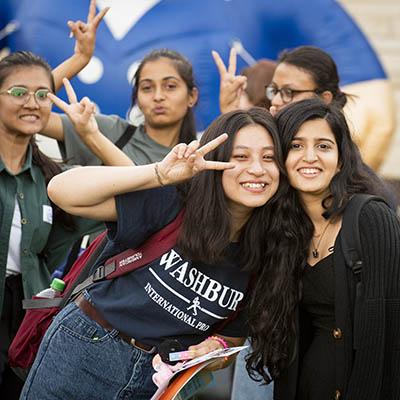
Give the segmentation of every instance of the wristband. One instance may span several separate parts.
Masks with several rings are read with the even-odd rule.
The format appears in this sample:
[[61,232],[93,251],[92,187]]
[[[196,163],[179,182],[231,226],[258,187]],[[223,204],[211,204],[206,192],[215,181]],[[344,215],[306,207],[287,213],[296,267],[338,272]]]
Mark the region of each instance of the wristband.
[[230,348],[229,347],[225,340],[218,336],[211,336],[206,339],[207,340],[215,340],[219,342],[219,343],[223,345],[224,349]]
[[156,176],[158,181],[161,186],[164,186],[164,183],[162,181],[159,170],[158,165],[158,163],[155,163],[154,166]]

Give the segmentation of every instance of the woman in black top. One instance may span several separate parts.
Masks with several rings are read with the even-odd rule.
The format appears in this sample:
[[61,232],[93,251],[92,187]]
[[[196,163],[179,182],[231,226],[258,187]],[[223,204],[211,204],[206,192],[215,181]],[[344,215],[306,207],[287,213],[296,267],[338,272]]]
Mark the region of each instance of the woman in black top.
[[[278,250],[273,251],[273,244],[268,241],[270,254],[267,267],[262,270],[250,307],[250,334],[254,351],[248,362],[249,369],[255,369],[268,383],[271,379],[264,370],[265,365],[275,383],[274,399],[320,400],[331,399],[400,399],[400,359],[396,353],[400,343],[400,223],[395,213],[383,202],[371,201],[362,208],[359,219],[359,227],[363,265],[361,275],[362,291],[357,293],[357,308],[353,306],[355,299],[355,278],[351,269],[346,267],[340,240],[344,211],[353,197],[359,193],[376,194],[375,182],[368,172],[352,139],[344,116],[340,110],[317,99],[310,99],[291,104],[277,114],[277,118],[287,174],[291,187],[276,214],[281,213],[284,226],[287,209],[294,209],[299,218],[304,218],[295,241],[276,244]],[[292,261],[297,257],[298,263]]]

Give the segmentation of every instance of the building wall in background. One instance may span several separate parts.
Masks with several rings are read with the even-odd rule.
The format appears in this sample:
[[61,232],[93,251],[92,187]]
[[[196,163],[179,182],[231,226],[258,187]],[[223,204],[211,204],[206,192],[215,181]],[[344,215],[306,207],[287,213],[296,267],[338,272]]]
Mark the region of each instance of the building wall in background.
[[387,158],[379,172],[383,177],[400,179],[400,23],[400,4],[399,0],[339,0],[340,3],[357,23],[369,40],[379,57],[393,85],[395,92],[397,123],[397,127],[391,148],[388,153]]

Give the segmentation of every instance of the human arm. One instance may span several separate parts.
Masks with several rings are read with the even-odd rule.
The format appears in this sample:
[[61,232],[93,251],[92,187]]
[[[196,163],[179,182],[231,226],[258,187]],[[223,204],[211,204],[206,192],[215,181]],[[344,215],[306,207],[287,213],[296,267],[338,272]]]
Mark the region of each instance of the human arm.
[[219,54],[216,51],[212,51],[212,55],[219,72],[220,78],[220,89],[219,100],[221,113],[224,114],[230,111],[235,110],[240,108],[240,100],[242,93],[246,88],[247,78],[242,75],[235,75],[236,71],[236,51],[233,47],[230,52],[229,63],[227,69]]
[[[398,376],[400,361],[396,350],[400,348],[400,280],[399,276],[400,256],[400,223],[398,217],[383,204],[371,202],[360,212],[360,223],[359,227],[363,261],[361,280],[363,287],[363,297],[358,307],[355,311],[354,330],[354,345],[355,352],[348,387],[347,399],[382,398],[397,399],[400,393],[400,383]],[[389,392],[393,395],[386,397]]]
[[388,152],[395,131],[396,117],[393,90],[389,81],[381,79],[377,79],[366,82],[361,82],[345,86],[341,88],[343,92],[348,93],[355,96],[350,96],[344,109],[354,139],[358,145],[364,161],[373,169],[377,172],[383,163]]
[[69,37],[75,37],[76,41],[73,55],[58,66],[52,71],[55,83],[55,87],[56,93],[63,85],[62,79],[66,77],[66,78],[70,79],[80,72],[89,62],[92,57],[95,47],[97,29],[99,24],[109,9],[109,7],[105,8],[96,15],[96,0],[91,0],[88,13],[87,22],[79,21],[73,22],[68,20],[68,25],[71,32]]
[[200,171],[211,169],[222,170],[234,167],[233,163],[212,161],[206,161],[203,156],[226,140],[228,134],[223,134],[199,148],[199,141],[194,141],[189,144],[177,144],[166,157],[159,163],[140,166],[126,167],[82,167],[72,169],[56,176],[51,180],[48,186],[48,194],[52,201],[66,211],[72,214],[107,221],[116,221],[115,195],[152,188],[165,185],[176,184],[192,177]]
[[[87,22],[77,21],[76,22],[68,21],[68,25],[71,31],[70,36],[76,38],[74,54],[55,68],[52,72],[55,84],[55,92],[59,91],[63,85],[63,78],[71,79],[83,69],[89,62],[93,54],[95,47],[97,29],[99,24],[110,7],[105,8],[96,15],[96,0],[91,0],[88,13]],[[64,141],[64,134],[61,119],[58,113],[52,112],[49,119],[48,123],[41,133],[43,135],[54,139],[58,141]]]
[[[134,165],[133,161],[119,149],[107,138],[98,130],[98,125],[94,117],[95,109],[95,105],[85,96],[79,103],[73,89],[67,78],[63,79],[70,105],[53,94],[48,95],[54,103],[67,114],[83,142],[105,165],[120,166],[130,166]],[[62,124],[59,116],[60,122],[58,123]]]

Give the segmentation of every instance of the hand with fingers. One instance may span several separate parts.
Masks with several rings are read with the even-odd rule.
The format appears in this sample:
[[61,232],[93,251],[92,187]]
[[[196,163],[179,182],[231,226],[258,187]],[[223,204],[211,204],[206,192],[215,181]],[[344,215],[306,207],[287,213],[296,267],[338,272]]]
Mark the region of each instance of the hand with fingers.
[[75,93],[68,79],[64,78],[63,83],[69,100],[69,104],[64,101],[53,94],[49,93],[48,96],[60,109],[66,113],[71,120],[77,132],[84,142],[87,139],[89,135],[99,134],[98,126],[94,117],[95,111],[95,104],[87,97],[82,98],[79,102]]
[[[188,350],[192,351],[195,357],[199,357],[212,352],[216,350],[220,350],[224,348],[219,342],[215,340],[211,340],[209,338],[196,345],[188,346]],[[205,369],[211,371],[215,371],[226,367],[230,364],[227,363],[229,357],[219,357],[214,361],[206,366]]]
[[160,181],[163,185],[170,184],[176,184],[191,178],[199,172],[206,170],[222,170],[234,168],[235,164],[228,162],[212,161],[203,159],[205,155],[223,143],[227,139],[228,135],[224,132],[223,134],[212,140],[201,147],[199,147],[199,143],[197,140],[193,141],[189,144],[180,143],[173,148],[162,161],[156,164],[156,172],[158,172]]
[[95,47],[96,35],[98,26],[101,21],[109,9],[109,7],[105,8],[96,15],[96,0],[91,0],[90,2],[89,11],[86,23],[82,21],[68,21],[68,25],[70,29],[70,37],[75,37],[76,41],[74,50],[74,54],[83,58],[90,60],[93,54]]
[[219,94],[220,110],[223,115],[224,114],[230,111],[235,110],[240,108],[240,97],[247,84],[247,78],[242,75],[236,75],[236,51],[233,47],[230,52],[229,63],[227,69],[219,54],[213,50],[212,54],[220,75],[220,96]]

